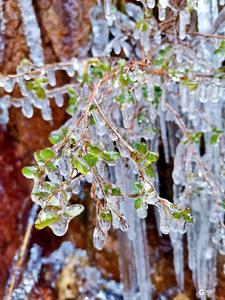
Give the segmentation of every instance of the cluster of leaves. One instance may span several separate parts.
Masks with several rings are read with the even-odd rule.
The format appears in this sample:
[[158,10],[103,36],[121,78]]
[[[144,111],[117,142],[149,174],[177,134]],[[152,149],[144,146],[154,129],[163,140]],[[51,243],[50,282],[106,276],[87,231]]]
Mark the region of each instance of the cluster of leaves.
[[132,157],[137,163],[141,165],[146,175],[151,179],[155,178],[154,177],[154,170],[152,164],[152,163],[157,161],[159,157],[157,153],[149,151],[148,152],[147,144],[143,142],[136,142],[132,144],[133,148],[137,150],[137,151],[132,154]]
[[183,219],[186,222],[190,223],[194,222],[194,219],[192,215],[191,214],[192,212],[190,208],[187,208],[182,210],[176,211],[173,212],[173,216],[175,220],[179,220]]
[[[119,199],[125,196],[122,190],[113,184],[105,181],[98,173],[98,162],[102,162],[109,167],[115,165],[121,155],[117,147],[110,151],[104,143],[100,146],[91,142],[89,138],[89,126],[96,125],[94,115],[96,112],[97,103],[93,102],[87,105],[88,109],[85,113],[88,117],[87,124],[82,123],[79,134],[76,136],[76,126],[68,127],[64,127],[50,135],[49,139],[53,145],[52,149],[48,147],[35,153],[36,166],[24,167],[23,172],[25,177],[34,179],[34,189],[32,195],[34,201],[41,205],[42,209],[39,214],[36,224],[36,229],[41,229],[48,226],[57,231],[60,222],[64,224],[64,230],[68,225],[69,221],[75,216],[82,212],[83,206],[78,204],[74,205],[68,205],[73,190],[72,185],[91,173],[94,181],[92,185],[96,185],[102,189],[104,200],[99,206],[98,226],[100,231],[102,221],[109,222],[113,222],[113,218],[119,218],[123,227],[125,223],[119,211],[116,211],[116,217],[114,210],[107,204],[107,200],[114,197]],[[116,71],[114,71],[105,63],[98,60],[89,60],[85,67],[83,75],[78,78],[82,86],[89,85],[89,92],[93,91],[93,85],[104,77],[108,78],[110,74],[114,74],[112,83],[118,82],[122,92],[113,99],[118,103],[120,108],[127,101],[134,104],[134,98],[129,88],[140,82],[131,79],[128,64],[123,60],[119,60]],[[153,186],[154,174],[154,168],[153,164],[157,162],[159,154],[149,151],[146,141],[138,141],[128,146],[130,157],[133,161],[136,167],[139,180],[135,185],[134,206],[138,211],[144,205],[151,202],[147,198],[151,192],[156,193]],[[67,112],[73,117],[77,111],[79,117],[79,107],[80,97],[73,88],[68,88],[67,92],[69,96]],[[155,65],[168,69],[170,63],[171,51],[171,46],[159,51]],[[155,110],[157,110],[162,94],[162,90],[159,84],[154,86],[152,103]],[[46,84],[45,80],[38,80],[30,82],[30,89],[35,91],[41,88],[41,84]],[[141,88],[143,99],[148,101],[148,90],[145,83],[142,83]],[[186,210],[178,210],[178,213],[182,214],[182,218],[190,222],[191,217]],[[64,174],[61,169],[61,162],[63,159],[62,163],[70,167],[68,174]],[[113,129],[118,132],[118,140],[115,145],[120,146],[124,141],[117,129]],[[51,174],[59,176],[58,182],[52,182],[51,178]],[[144,190],[145,182],[148,182],[149,190]],[[192,142],[197,141],[197,136],[191,138]],[[138,115],[140,121],[142,117],[139,110]],[[109,126],[106,122],[104,126]],[[129,144],[129,140],[124,142]]]
[[[191,142],[189,143],[194,143],[198,144],[200,143],[202,138],[203,138],[204,134],[202,131],[198,131],[196,132],[187,134],[186,139],[184,142],[186,143]],[[211,131],[210,144],[216,144],[221,136],[223,132],[223,131],[219,129],[215,126],[212,126]]]

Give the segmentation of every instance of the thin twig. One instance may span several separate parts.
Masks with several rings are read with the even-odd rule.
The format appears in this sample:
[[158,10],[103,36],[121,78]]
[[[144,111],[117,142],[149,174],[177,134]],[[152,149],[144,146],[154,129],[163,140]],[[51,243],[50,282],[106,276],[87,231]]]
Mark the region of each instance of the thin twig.
[[24,237],[22,243],[18,252],[18,258],[16,261],[15,266],[13,266],[12,274],[7,285],[8,287],[6,291],[6,296],[5,294],[4,300],[11,300],[12,298],[13,292],[17,283],[18,277],[21,271],[22,266],[26,256],[27,250],[31,237],[32,230],[34,222],[34,218],[35,219],[37,214],[38,206],[37,204],[34,204],[31,210],[30,217],[28,221]]
[[195,36],[198,36],[206,38],[212,38],[221,39],[225,40],[225,36],[221,35],[212,34],[208,34],[196,32],[187,32],[187,34]]

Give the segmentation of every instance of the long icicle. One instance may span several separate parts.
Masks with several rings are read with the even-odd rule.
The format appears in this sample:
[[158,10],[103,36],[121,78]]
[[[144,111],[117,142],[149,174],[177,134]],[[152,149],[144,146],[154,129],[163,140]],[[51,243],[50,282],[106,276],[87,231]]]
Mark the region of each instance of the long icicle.
[[42,46],[41,34],[40,30],[31,0],[19,0],[19,4],[23,21],[25,37],[27,45],[28,45],[30,52],[30,58],[32,62],[38,65],[43,65],[44,59],[44,54]]
[[5,36],[6,21],[4,17],[4,0],[0,0],[0,63],[2,62],[4,53],[5,43],[5,39],[4,34]]

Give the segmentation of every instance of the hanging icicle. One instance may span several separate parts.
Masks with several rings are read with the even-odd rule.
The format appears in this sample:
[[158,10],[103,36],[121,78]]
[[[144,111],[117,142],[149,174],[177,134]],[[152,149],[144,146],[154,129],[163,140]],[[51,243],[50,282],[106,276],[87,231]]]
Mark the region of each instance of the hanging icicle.
[[4,53],[5,45],[5,37],[6,21],[4,15],[4,0],[0,0],[0,63],[2,62]]
[[30,58],[33,63],[39,65],[43,65],[44,61],[44,54],[42,46],[41,34],[40,30],[34,10],[33,5],[31,0],[19,0],[19,4],[23,21],[25,38],[30,51]]

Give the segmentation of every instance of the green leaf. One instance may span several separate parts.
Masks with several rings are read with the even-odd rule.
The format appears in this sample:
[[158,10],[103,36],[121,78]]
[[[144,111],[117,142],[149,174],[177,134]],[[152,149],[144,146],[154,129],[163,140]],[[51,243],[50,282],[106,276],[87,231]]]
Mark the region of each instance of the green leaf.
[[136,193],[141,194],[143,187],[141,183],[142,182],[136,181],[135,180],[134,187]]
[[111,151],[103,151],[100,155],[102,159],[103,160],[108,163],[113,163],[117,161],[120,157],[120,153],[119,152]]
[[52,171],[56,171],[57,169],[57,168],[52,162],[48,162],[47,164],[47,168]]
[[146,121],[146,118],[141,110],[140,112],[139,110],[137,118],[139,124],[141,124],[141,123]]
[[49,211],[43,214],[42,211],[39,214],[39,216],[35,223],[35,228],[39,230],[43,229],[48,226],[54,223],[59,221],[60,220],[60,216],[58,215],[56,211]]
[[89,148],[90,153],[95,154],[93,155],[97,155],[100,154],[101,150],[101,149],[94,145],[90,145]]
[[52,144],[56,144],[58,143],[68,134],[69,130],[69,129],[65,127],[66,128],[62,128],[59,132],[55,133],[57,132],[52,132],[49,137],[49,139]]
[[77,170],[77,171],[82,174],[86,174],[90,171],[89,170],[85,164],[79,160],[74,158],[72,158],[73,165]]
[[210,139],[210,144],[216,144],[218,140],[219,136],[220,135],[216,133],[212,135]]
[[159,86],[155,85],[154,88],[154,93],[153,104],[156,109],[157,109],[160,99],[162,95],[162,90]]
[[149,28],[149,24],[144,20],[143,19],[136,22],[136,29],[141,31],[143,32],[147,32],[148,28]]
[[199,131],[197,132],[196,132],[190,135],[190,141],[194,143],[200,143],[200,141],[203,135],[203,132]]
[[148,151],[146,156],[146,160],[151,163],[152,162],[156,162],[157,161],[159,157],[158,153]]
[[34,166],[27,166],[23,168],[22,171],[23,176],[24,176],[29,179],[33,179],[37,174],[38,176],[38,169]]
[[42,199],[46,198],[50,195],[49,194],[48,192],[34,192],[33,191],[32,196]]
[[194,218],[190,215],[186,214],[188,215],[184,215],[183,218],[186,222],[192,223],[194,220]]
[[103,186],[104,191],[107,195],[111,190],[112,185],[109,183],[105,183]]
[[221,204],[222,207],[225,211],[225,199],[224,199]]
[[122,87],[126,87],[128,85],[128,81],[126,77],[125,79],[124,73],[122,71],[119,76],[119,81]]
[[37,84],[44,83],[48,83],[48,79],[46,78],[37,78],[33,81]]
[[188,78],[187,78],[182,81],[182,82],[184,86],[188,87],[189,91],[193,91],[197,89],[198,88],[198,84],[197,82],[193,82]]
[[69,115],[73,116],[74,114],[77,110],[77,106],[73,104],[71,105],[69,105],[66,110],[66,111]]
[[144,167],[145,172],[150,178],[154,178],[154,170],[151,164],[150,163],[146,163]]
[[125,95],[123,94],[118,95],[120,96],[115,96],[114,100],[116,100],[114,101],[120,105],[124,104],[126,100],[125,97]]
[[95,124],[95,122],[92,112],[89,116],[89,122],[90,126],[94,126]]
[[131,145],[141,154],[144,155],[147,153],[147,147],[146,143],[142,142],[136,142]]
[[42,158],[41,154],[41,150],[37,150],[34,154],[34,157],[37,163],[37,164],[41,166],[45,164],[45,160]]
[[214,51],[214,54],[219,54],[225,57],[225,40],[222,40],[219,45],[218,48],[217,47]]
[[135,209],[140,209],[142,205],[143,201],[142,198],[137,198],[136,200],[135,198],[134,205]]
[[210,144],[215,144],[217,143],[219,138],[220,138],[220,136],[223,132],[223,131],[214,126],[213,128],[212,126],[212,131],[213,133],[210,139]]
[[146,85],[142,87],[143,98],[146,100],[148,99],[148,93],[147,86]]
[[34,85],[32,81],[28,81],[27,83],[26,81],[26,87],[28,91],[30,91],[34,89]]
[[180,220],[182,217],[182,213],[178,211],[174,212],[173,211],[173,216],[175,220]]
[[83,160],[85,160],[90,167],[92,167],[96,164],[98,160],[98,156],[95,155],[91,153],[88,153],[83,156]]
[[44,88],[40,86],[35,86],[35,92],[36,96],[40,99],[45,99],[46,98],[46,94]]
[[89,145],[88,152],[88,153],[83,156],[83,160],[85,160],[90,167],[92,167],[96,164],[97,160],[98,162],[99,154],[101,151],[97,146],[93,145]]
[[111,222],[112,220],[112,214],[111,213],[106,211],[107,212],[103,212],[100,214],[100,218],[105,221],[107,222]]
[[111,192],[113,196],[121,196],[122,195],[121,190],[119,187],[112,187],[112,188]]
[[43,221],[40,221],[38,218],[37,221],[35,223],[35,228],[39,230],[43,229],[48,226],[58,221],[59,221],[59,217],[53,217],[49,218]]
[[40,150],[40,154],[41,156],[45,161],[48,160],[52,159],[55,155],[54,151],[50,148],[46,148],[42,150]]
[[186,222],[192,223],[194,220],[194,219],[191,215],[192,210],[190,209],[192,208],[188,208],[184,209],[182,212],[181,210],[181,214],[183,218]]
[[164,48],[159,50],[158,54],[155,59],[153,63],[156,65],[162,65],[164,64],[167,57],[169,58],[170,52],[171,54],[172,46],[168,46]]
[[73,88],[69,86],[68,88],[67,86],[67,93],[71,96],[75,96],[76,94]]
[[46,181],[44,182],[43,183],[43,188],[49,192],[53,192],[56,188],[57,190],[57,185],[55,185],[55,184],[51,182]]
[[102,78],[103,76],[103,72],[100,67],[96,66],[97,67],[93,67],[91,70],[92,74],[96,77]]
[[57,144],[60,140],[60,135],[58,134],[51,134],[49,137],[50,142],[53,144]]

